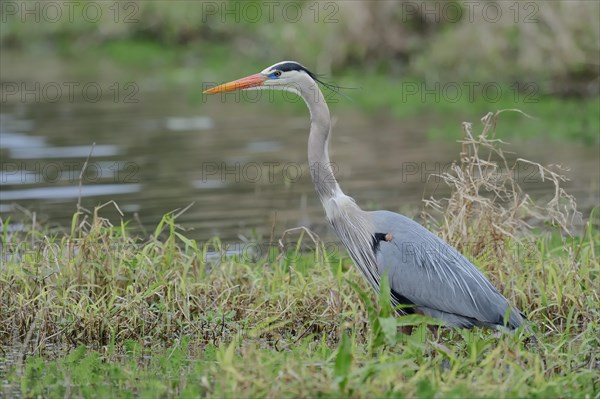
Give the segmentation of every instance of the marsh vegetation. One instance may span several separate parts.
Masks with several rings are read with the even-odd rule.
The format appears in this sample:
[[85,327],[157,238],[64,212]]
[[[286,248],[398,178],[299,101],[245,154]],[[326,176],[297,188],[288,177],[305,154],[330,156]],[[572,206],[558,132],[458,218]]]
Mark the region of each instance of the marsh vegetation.
[[[431,2],[407,1],[275,2],[209,1],[48,2],[2,1],[0,152],[2,159],[0,207],[0,397],[391,397],[553,397],[600,398],[600,254],[598,171],[600,134],[598,70],[600,3],[595,1]],[[296,59],[346,89],[347,98],[328,94],[335,121],[332,159],[340,164],[340,183],[367,210],[385,208],[410,215],[463,252],[530,321],[514,334],[498,334],[484,329],[428,331],[431,321],[416,316],[396,317],[386,296],[371,292],[340,245],[328,233],[309,180],[203,180],[204,166],[259,162],[305,162],[307,120],[304,103],[286,98],[221,98],[222,102],[245,102],[235,109],[212,104],[200,95],[204,85],[247,75],[281,59]],[[81,179],[86,168],[105,171],[104,179]],[[87,85],[103,89],[104,97],[98,101],[81,89]],[[62,172],[62,178],[43,172],[49,165]],[[400,326],[415,325],[412,336],[401,333]],[[518,108],[523,112],[486,113],[491,110]],[[303,224],[310,229],[286,230]],[[51,89],[63,90],[58,100]]]
[[[427,219],[444,232],[530,320],[529,328],[510,334],[494,334],[486,330],[443,330],[435,335],[426,328],[428,321],[417,316],[396,317],[385,294],[378,298],[370,292],[343,250],[298,231],[280,242],[278,231],[267,247],[249,242],[237,252],[230,252],[218,238],[202,245],[186,237],[174,214],[166,215],[150,236],[131,235],[126,221],[114,222],[102,217],[103,208],[75,213],[70,230],[59,230],[37,225],[35,218],[2,221],[3,265],[0,269],[3,394],[31,397],[109,396],[172,397],[178,396],[317,397],[408,397],[461,396],[594,397],[599,390],[599,365],[597,357],[600,308],[598,281],[600,238],[593,218],[571,232],[577,213],[573,199],[561,189],[561,174],[539,166],[556,190],[556,196],[547,203],[534,203],[511,178],[509,163],[502,156],[501,143],[493,139],[494,115],[484,117],[484,129],[475,136],[466,124],[462,163],[443,177],[452,187],[450,199],[428,199],[424,212],[442,212],[442,216]],[[409,324],[418,326],[411,336],[400,333],[398,327]]]

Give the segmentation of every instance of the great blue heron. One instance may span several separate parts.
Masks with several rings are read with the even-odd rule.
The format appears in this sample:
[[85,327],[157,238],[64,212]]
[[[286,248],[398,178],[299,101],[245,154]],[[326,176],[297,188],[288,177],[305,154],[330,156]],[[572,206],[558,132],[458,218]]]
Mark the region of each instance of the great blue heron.
[[478,269],[455,249],[416,222],[402,215],[388,211],[363,211],[353,199],[342,192],[334,176],[328,153],[328,140],[331,128],[329,109],[318,84],[322,82],[311,72],[297,62],[284,61],[273,65],[256,74],[208,89],[203,93],[211,94],[236,90],[261,89],[279,89],[295,93],[303,98],[310,111],[311,123],[308,141],[308,157],[311,176],[329,222],[356,265],[374,290],[379,291],[380,277],[387,272],[390,286],[392,304],[403,313],[420,313],[430,317],[440,319],[446,326],[471,328],[475,326],[515,329],[523,323],[524,315],[510,304]]

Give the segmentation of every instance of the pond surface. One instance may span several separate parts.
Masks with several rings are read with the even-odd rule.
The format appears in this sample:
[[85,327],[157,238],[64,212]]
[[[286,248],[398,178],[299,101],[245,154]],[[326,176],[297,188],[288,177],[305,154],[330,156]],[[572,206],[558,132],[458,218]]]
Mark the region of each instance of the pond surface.
[[[177,92],[144,90],[134,103],[104,99],[100,101],[4,101],[0,117],[0,152],[2,157],[0,207],[0,217],[22,212],[21,207],[36,212],[37,220],[55,225],[69,226],[78,201],[87,209],[114,200],[132,226],[151,234],[164,213],[192,206],[177,219],[192,238],[204,241],[218,235],[224,240],[238,241],[244,237],[269,238],[274,225],[276,237],[287,228],[303,225],[311,227],[319,234],[327,234],[322,208],[316,197],[308,173],[306,155],[309,120],[308,112],[300,107],[247,101],[225,101],[217,96],[195,102]],[[461,144],[448,140],[428,140],[425,133],[430,123],[426,118],[403,122],[384,114],[368,115],[356,110],[337,111],[334,104],[332,111],[335,121],[330,151],[341,187],[365,209],[387,209],[405,213],[413,217],[418,214],[424,192],[441,197],[449,190],[428,174],[443,172],[458,156]],[[597,147],[567,142],[548,142],[542,138],[526,141],[507,137],[513,155],[546,164],[560,164],[569,168],[567,190],[577,198],[584,215],[598,203],[599,160]],[[523,170],[518,179],[534,197],[552,196],[552,186],[532,177],[533,170]],[[113,206],[107,206],[100,213],[119,224],[119,216]],[[81,180],[80,175],[91,150],[92,154]],[[480,129],[477,116],[473,118],[476,132]],[[460,138],[460,119],[455,133]]]

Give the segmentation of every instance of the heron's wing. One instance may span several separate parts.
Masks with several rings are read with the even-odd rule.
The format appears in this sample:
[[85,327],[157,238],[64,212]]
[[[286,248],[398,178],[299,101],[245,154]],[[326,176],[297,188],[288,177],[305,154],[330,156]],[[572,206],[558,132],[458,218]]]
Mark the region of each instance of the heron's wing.
[[[455,249],[417,223],[401,215],[385,211],[370,212],[377,233],[387,235],[387,239],[380,235],[381,240],[374,247],[377,259],[379,273],[388,272],[392,294],[407,302],[412,302],[415,306],[431,310],[430,314],[443,319],[443,314],[448,314],[448,318],[458,316],[474,320],[472,324],[503,325],[505,315],[510,306],[507,301],[478,269]],[[508,324],[514,328],[522,323],[521,313],[514,309],[511,313]]]

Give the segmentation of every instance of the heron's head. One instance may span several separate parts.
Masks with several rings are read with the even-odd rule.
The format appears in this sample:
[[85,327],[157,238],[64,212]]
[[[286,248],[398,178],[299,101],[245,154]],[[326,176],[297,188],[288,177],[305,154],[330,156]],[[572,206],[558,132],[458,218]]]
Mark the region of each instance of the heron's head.
[[282,90],[290,91],[298,94],[299,89],[304,84],[310,82],[309,78],[313,81],[318,81],[316,75],[311,72],[299,63],[291,61],[282,61],[271,66],[256,74],[211,88],[204,91],[205,94],[213,94],[230,91],[241,90],[248,90],[267,89],[272,88]]

